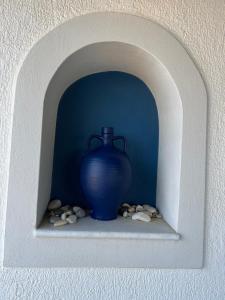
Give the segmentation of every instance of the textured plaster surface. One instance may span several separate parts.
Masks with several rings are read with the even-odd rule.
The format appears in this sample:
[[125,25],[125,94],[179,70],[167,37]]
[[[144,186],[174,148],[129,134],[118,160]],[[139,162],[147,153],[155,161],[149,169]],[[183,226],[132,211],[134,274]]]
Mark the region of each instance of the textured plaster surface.
[[5,217],[10,148],[13,108],[13,85],[19,68],[24,58],[34,44],[52,29],[75,16],[97,11],[115,11],[133,14],[154,20],[172,32],[187,50],[195,62],[202,75],[207,87],[209,101],[208,106],[207,178],[206,199],[206,224],[204,253],[205,257],[204,268],[200,270],[159,270],[123,269],[0,269],[0,300],[17,299],[155,299],[225,299],[225,178],[225,59],[225,0],[219,0],[137,0],[117,0],[113,1],[99,0],[32,0],[28,1],[22,0],[0,0],[0,230],[1,244],[0,253],[2,258]]

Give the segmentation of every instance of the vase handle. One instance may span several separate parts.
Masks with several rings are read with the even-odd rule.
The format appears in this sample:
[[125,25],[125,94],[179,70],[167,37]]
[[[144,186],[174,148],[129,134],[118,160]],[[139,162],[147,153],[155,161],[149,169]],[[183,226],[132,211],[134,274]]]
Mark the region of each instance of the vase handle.
[[99,135],[92,135],[89,137],[88,144],[88,150],[90,150],[92,140],[95,139],[97,139],[101,141],[102,142],[103,141],[103,137]]
[[127,143],[125,137],[121,136],[115,136],[114,138],[113,136],[113,141],[118,140],[122,140],[123,142],[123,152],[126,152],[127,147]]

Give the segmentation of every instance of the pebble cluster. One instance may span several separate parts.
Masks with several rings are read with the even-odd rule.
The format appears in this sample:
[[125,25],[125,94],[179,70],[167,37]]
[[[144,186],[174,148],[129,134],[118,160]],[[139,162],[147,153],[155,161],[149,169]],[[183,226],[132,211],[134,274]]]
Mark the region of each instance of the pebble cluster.
[[56,227],[61,226],[68,224],[72,224],[77,223],[78,219],[85,217],[88,214],[85,210],[80,207],[76,206],[72,207],[69,205],[62,206],[62,204],[61,200],[56,199],[49,202],[48,207],[48,209],[49,223],[52,224]]
[[127,203],[123,203],[120,208],[119,210],[119,214],[125,218],[132,218],[132,220],[137,220],[145,222],[151,222],[153,218],[162,218],[161,214],[159,212],[156,208],[151,206],[147,204],[141,205],[131,205]]
[[[76,206],[73,207],[69,205],[62,206],[62,201],[57,199],[49,202],[48,209],[49,223],[54,225],[54,227],[62,226],[68,224],[72,224],[77,223],[78,219],[82,218],[88,215],[88,212],[83,209],[83,208]],[[119,210],[119,214],[125,218],[131,218],[132,220],[136,220],[144,222],[151,222],[153,218],[162,218],[162,217],[157,209],[147,204],[141,205],[131,205],[127,203],[123,203]]]

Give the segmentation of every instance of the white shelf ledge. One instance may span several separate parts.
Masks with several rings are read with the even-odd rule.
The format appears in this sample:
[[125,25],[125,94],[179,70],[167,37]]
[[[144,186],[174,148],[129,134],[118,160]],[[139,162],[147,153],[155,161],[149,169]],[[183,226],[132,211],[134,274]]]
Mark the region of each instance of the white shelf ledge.
[[119,217],[115,220],[109,221],[103,221],[95,220],[90,217],[80,219],[77,224],[69,224],[59,227],[55,227],[51,224],[49,224],[47,219],[45,218],[40,227],[34,230],[34,235],[37,237],[42,237],[46,238],[50,237],[63,238],[80,238],[115,239],[145,239],[168,240],[178,240],[181,236],[173,230],[164,220],[160,219],[156,219],[149,223],[131,220],[130,218],[124,219],[126,218]]

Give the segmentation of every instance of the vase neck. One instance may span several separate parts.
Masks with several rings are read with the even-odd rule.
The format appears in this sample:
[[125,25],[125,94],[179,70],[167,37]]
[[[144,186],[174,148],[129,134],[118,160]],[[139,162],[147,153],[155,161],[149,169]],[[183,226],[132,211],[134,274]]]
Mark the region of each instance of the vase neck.
[[112,145],[113,143],[113,136],[114,138],[113,129],[112,127],[102,127],[102,133],[103,143],[105,146],[108,145]]

